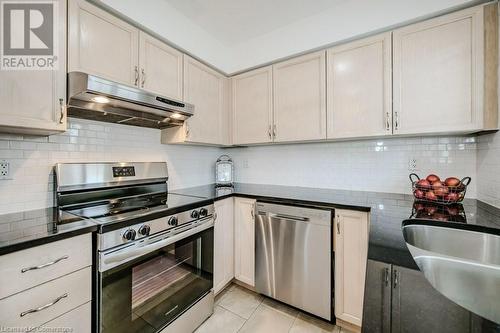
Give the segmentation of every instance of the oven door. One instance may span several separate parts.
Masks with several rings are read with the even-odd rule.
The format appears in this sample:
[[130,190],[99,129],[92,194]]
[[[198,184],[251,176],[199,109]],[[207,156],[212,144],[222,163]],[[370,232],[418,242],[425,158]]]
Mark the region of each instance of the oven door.
[[[127,261],[111,268],[102,265],[105,269],[99,272],[99,304],[100,308],[98,318],[101,333],[113,333],[158,332],[209,292],[213,286],[213,221],[208,228],[206,224],[178,234],[172,237],[165,237],[159,240],[152,239],[144,244],[132,246],[132,251],[128,248],[129,252],[136,256],[128,262],[124,253],[112,252],[108,255]],[[146,254],[138,255],[139,251],[152,248],[155,250]],[[106,260],[101,255],[100,264]],[[184,233],[189,236],[183,238]]]

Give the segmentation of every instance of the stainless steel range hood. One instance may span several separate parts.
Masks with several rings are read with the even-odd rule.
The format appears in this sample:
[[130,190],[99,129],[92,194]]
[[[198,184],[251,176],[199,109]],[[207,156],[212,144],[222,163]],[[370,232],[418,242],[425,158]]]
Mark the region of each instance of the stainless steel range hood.
[[73,117],[122,124],[160,129],[180,125],[194,113],[194,105],[159,96],[139,88],[118,83],[82,72],[69,72],[68,77],[68,116]]

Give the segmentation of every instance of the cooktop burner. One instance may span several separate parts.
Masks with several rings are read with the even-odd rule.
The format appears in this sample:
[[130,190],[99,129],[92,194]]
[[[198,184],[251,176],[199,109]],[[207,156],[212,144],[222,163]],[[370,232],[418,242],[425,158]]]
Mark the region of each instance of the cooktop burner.
[[68,213],[86,218],[90,218],[101,224],[113,223],[122,220],[157,212],[198,202],[207,198],[193,196],[165,193],[151,194],[131,197],[118,199],[111,199],[104,203],[98,204],[67,210]]

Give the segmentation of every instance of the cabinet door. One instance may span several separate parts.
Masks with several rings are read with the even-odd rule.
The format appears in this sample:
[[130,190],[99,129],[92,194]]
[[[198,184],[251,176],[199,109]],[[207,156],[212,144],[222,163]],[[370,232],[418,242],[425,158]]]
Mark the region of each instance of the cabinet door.
[[326,68],[325,51],[320,51],[273,65],[273,85],[274,119],[273,129],[274,141],[278,142],[295,141],[317,140],[326,138]]
[[65,105],[66,97],[66,0],[58,0],[58,7],[58,42],[57,67],[52,70],[0,70],[0,129],[5,132],[10,132],[32,134],[50,134],[65,131],[67,124]]
[[255,227],[255,200],[243,198],[235,198],[235,214],[234,218],[235,226],[235,278],[251,286],[255,286]]
[[367,212],[340,210],[336,210],[335,227],[335,314],[339,319],[358,326],[362,325],[363,300],[365,285],[366,266],[367,260],[369,218]]
[[84,0],[70,0],[68,14],[69,20],[68,71],[80,71],[99,76],[122,83],[130,85],[137,85],[139,80],[138,57],[138,29]]
[[391,32],[334,47],[328,50],[327,57],[328,69],[327,74],[328,86],[327,135],[329,139],[340,138],[349,138],[392,134],[392,103],[391,60]]
[[183,86],[183,54],[175,49],[169,46],[146,33],[140,32],[139,40],[140,42],[139,46],[140,82],[140,87],[167,97],[179,100],[183,98],[182,90]]
[[224,91],[226,78],[222,75],[194,59],[188,56],[184,56],[184,100],[195,105],[194,115],[187,120],[184,124],[184,131],[186,135],[186,141],[198,143],[215,144],[220,144],[222,140],[221,135],[221,124],[224,113],[224,100],[225,96]]
[[389,264],[372,260],[368,260],[366,278],[363,307],[362,328],[362,332],[379,333],[391,333],[390,317],[391,319],[391,288],[392,290],[391,278],[392,266]]
[[408,26],[394,31],[393,35],[394,69],[394,133],[403,134],[458,131],[476,129],[477,124],[482,121],[483,79],[483,27],[482,6],[473,8]]
[[248,144],[272,142],[272,130],[271,126],[272,122],[272,66],[269,66],[232,77],[233,103],[233,144]]
[[214,228],[214,293],[217,294],[219,292],[231,281],[234,276],[234,221],[233,198],[226,199],[214,202],[216,217]]
[[392,333],[407,332],[422,332],[463,333],[470,332],[470,325],[471,317],[470,312],[452,302],[435,290],[420,271],[405,268],[393,265],[392,317]]

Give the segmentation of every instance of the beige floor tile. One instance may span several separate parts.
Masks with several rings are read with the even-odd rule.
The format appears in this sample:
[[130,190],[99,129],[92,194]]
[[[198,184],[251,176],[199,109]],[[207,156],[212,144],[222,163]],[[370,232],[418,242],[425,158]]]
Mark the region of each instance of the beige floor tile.
[[264,305],[269,306],[278,311],[291,316],[295,317],[298,315],[299,311],[296,309],[286,305],[282,303],[267,297],[264,297],[263,302]]
[[295,319],[293,316],[278,311],[269,306],[261,304],[256,310],[251,317],[243,326],[239,332],[240,333],[287,333],[290,329]]
[[327,322],[302,313],[299,313],[291,329],[290,328],[290,333],[340,333],[341,331],[339,327],[331,324]]
[[219,304],[220,300],[224,297],[224,295],[231,291],[235,286],[234,284],[231,284],[227,286],[215,296],[215,301],[214,299],[215,305]]
[[246,319],[250,318],[252,314],[262,301],[263,297],[253,292],[238,286],[235,286],[225,294],[221,298],[218,305],[223,307],[228,310]]
[[237,315],[219,306],[215,306],[213,315],[204,322],[195,332],[198,333],[235,333],[242,327],[246,320]]

